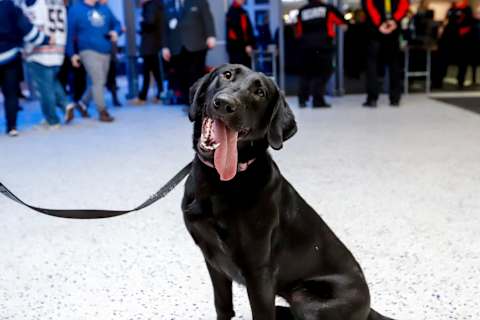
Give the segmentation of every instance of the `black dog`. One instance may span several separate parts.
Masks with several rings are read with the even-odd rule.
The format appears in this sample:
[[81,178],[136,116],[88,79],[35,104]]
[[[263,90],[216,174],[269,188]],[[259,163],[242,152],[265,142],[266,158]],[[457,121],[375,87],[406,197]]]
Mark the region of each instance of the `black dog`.
[[[315,212],[283,177],[267,151],[269,146],[276,150],[281,149],[283,143],[298,131],[293,114],[274,82],[262,74],[254,72],[240,65],[224,65],[201,79],[191,88],[191,106],[189,117],[194,123],[193,143],[196,155],[191,173],[186,184],[182,207],[187,228],[196,243],[202,250],[213,285],[217,320],[230,320],[234,315],[232,300],[232,279],[246,286],[254,320],[294,319],[311,320],[388,320],[371,309],[369,292],[362,270],[349,251]],[[278,294],[290,303],[290,308],[275,307],[275,298]]]

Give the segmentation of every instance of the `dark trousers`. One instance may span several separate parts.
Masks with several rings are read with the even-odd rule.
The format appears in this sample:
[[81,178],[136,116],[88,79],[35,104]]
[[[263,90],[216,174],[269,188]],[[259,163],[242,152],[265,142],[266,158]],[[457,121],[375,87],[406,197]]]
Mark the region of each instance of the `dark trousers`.
[[176,90],[180,91],[182,97],[186,102],[188,99],[190,87],[200,78],[205,74],[205,64],[207,51],[203,50],[191,52],[182,47],[182,51],[177,55],[172,56],[171,63],[174,70],[175,71],[173,85]]
[[242,50],[232,50],[228,51],[229,58],[229,62],[233,64],[240,64],[245,66],[249,68],[251,68],[251,63],[252,61],[250,56],[246,53],[244,49]]
[[4,96],[4,104],[6,119],[6,132],[16,129],[17,121],[17,115],[19,106],[18,93],[18,89],[20,80],[20,76],[19,72],[21,64],[21,60],[19,56],[12,61],[2,65],[0,65],[0,84],[2,92]]
[[87,82],[85,69],[82,64],[79,68],[74,68],[71,63],[70,58],[66,57],[63,64],[60,69],[58,77],[65,91],[70,94],[74,102],[80,101],[84,94],[86,90]]
[[148,95],[148,91],[150,86],[150,74],[153,74],[155,80],[157,84],[157,98],[160,98],[160,95],[163,90],[163,86],[161,74],[160,69],[160,59],[158,54],[151,55],[146,55],[142,56],[143,58],[143,81],[142,88],[139,94],[138,98],[142,100],[146,100]]
[[472,54],[470,60],[472,68],[472,82],[475,86],[477,83],[477,69],[480,64],[480,43],[478,43],[473,46]]
[[107,89],[111,92],[116,92],[117,88],[116,78],[117,76],[117,61],[116,61],[113,56],[110,61],[109,70],[107,76],[107,80],[106,85]]
[[399,40],[399,36],[396,34],[390,34],[392,35],[372,37],[369,41],[367,48],[367,72],[366,79],[367,101],[375,101],[378,99],[380,88],[379,76],[385,65],[388,67],[389,73],[389,96],[391,102],[398,102],[401,97],[401,56]]
[[302,49],[300,56],[301,65],[300,72],[300,77],[298,93],[299,102],[304,105],[312,94],[313,98],[313,102],[314,106],[320,106],[325,105],[324,97],[326,90],[326,86],[334,70],[332,63],[333,55],[331,50],[325,50],[310,48]]
[[458,70],[457,77],[458,85],[461,89],[464,86],[465,78],[468,66],[470,64],[472,52],[474,49],[472,45],[472,38],[467,38],[465,39],[459,39],[457,45],[458,47],[456,57],[456,63]]
[[118,88],[116,79],[117,77],[117,64],[118,62],[115,54],[112,54],[110,61],[109,71],[108,72],[106,86],[107,88],[110,92],[112,97],[112,101],[115,106],[120,106],[121,104],[118,98],[117,92]]

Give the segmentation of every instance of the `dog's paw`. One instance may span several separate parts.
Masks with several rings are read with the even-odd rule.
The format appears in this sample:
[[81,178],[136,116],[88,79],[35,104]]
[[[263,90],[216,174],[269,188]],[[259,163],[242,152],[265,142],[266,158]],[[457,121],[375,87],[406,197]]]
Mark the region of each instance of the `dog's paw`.
[[217,320],[230,320],[235,317],[235,312],[232,311],[232,312],[220,314],[217,315]]

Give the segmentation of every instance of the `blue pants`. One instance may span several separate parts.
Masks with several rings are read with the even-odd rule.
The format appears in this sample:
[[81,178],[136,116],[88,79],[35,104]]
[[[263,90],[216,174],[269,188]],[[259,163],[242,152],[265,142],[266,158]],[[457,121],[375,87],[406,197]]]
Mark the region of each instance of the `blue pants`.
[[6,129],[7,133],[12,130],[16,129],[17,119],[17,114],[19,106],[18,95],[17,96],[20,79],[19,72],[21,60],[19,56],[13,60],[5,64],[0,65],[0,85],[2,92],[4,96],[4,103],[6,119]]
[[35,89],[38,94],[40,100],[42,112],[46,120],[49,125],[55,125],[60,123],[60,119],[57,114],[56,109],[58,107],[64,112],[69,102],[65,92],[57,76],[60,68],[59,66],[48,67],[34,62],[28,62],[28,69],[34,85]]

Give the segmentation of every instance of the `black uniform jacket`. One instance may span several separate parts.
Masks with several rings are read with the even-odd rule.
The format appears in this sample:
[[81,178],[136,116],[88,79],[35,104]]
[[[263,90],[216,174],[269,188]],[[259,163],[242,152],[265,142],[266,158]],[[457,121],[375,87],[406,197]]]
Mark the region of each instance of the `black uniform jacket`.
[[206,38],[215,36],[214,20],[207,0],[183,0],[183,5],[179,10],[176,6],[177,0],[166,0],[165,13],[166,32],[167,36],[167,46],[173,55],[179,54],[184,46],[189,51],[194,52],[207,49]]
[[140,30],[141,40],[140,51],[141,55],[152,55],[157,54],[165,44],[165,34],[164,29],[165,27],[163,9],[163,4],[161,0],[151,0],[144,3],[142,7],[142,13],[141,32]]
[[249,45],[253,47],[255,46],[255,38],[252,25],[247,13],[245,9],[235,3],[229,8],[226,18],[227,32],[226,38],[227,40],[227,52],[238,51],[244,51],[245,47]]
[[296,35],[300,42],[301,48],[312,48],[329,49],[333,48],[334,39],[336,34],[335,26],[345,24],[347,23],[342,14],[339,10],[332,6],[319,1],[315,1],[306,5],[299,10],[298,20],[296,27]]

